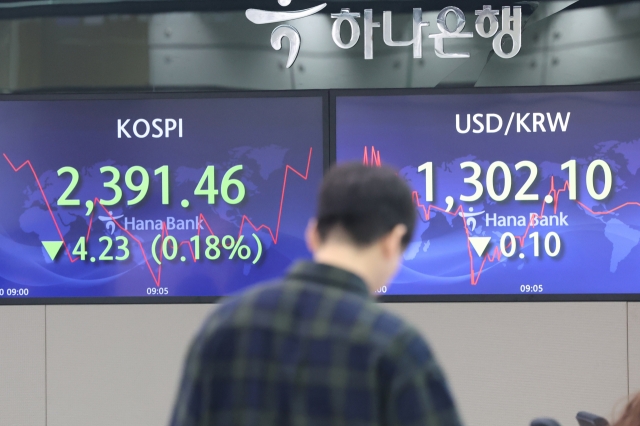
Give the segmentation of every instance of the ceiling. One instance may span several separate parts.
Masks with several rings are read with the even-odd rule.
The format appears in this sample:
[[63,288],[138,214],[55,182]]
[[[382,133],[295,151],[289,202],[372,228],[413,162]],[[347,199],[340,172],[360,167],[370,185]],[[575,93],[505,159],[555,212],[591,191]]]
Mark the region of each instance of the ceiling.
[[[237,11],[251,8],[291,10],[302,9],[314,6],[323,1],[329,4],[326,13],[336,12],[338,8],[347,7],[362,9],[371,8],[405,12],[408,8],[419,7],[426,11],[439,10],[447,6],[456,6],[465,11],[481,9],[484,4],[488,3],[494,7],[521,5],[525,14],[531,13],[541,3],[553,3],[555,0],[541,1],[469,0],[392,0],[295,0],[286,8],[280,7],[275,0],[132,0],[122,1],[110,0],[102,1],[80,0],[44,0],[24,1],[0,0],[0,19],[11,19],[44,16],[83,16],[113,14],[145,14],[184,11]],[[628,2],[620,0],[579,0],[570,7],[572,9]]]

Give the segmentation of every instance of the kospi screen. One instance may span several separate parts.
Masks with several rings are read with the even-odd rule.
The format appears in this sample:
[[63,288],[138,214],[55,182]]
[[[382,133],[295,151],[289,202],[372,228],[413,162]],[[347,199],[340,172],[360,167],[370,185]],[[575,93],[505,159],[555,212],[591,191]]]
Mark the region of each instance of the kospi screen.
[[401,269],[390,286],[378,291],[388,295],[471,297],[482,295],[485,301],[500,295],[527,295],[531,298],[565,297],[609,298],[638,297],[640,288],[640,92],[608,90],[537,93],[454,92],[443,94],[339,94],[335,99],[336,154],[338,162],[360,161],[373,167],[383,164],[393,166],[411,187],[418,219],[416,232],[405,253]]
[[173,297],[224,296],[283,273],[296,258],[308,256],[303,239],[304,227],[313,213],[316,191],[323,174],[324,117],[326,99],[309,93],[303,96],[161,97],[130,99],[0,99],[0,200],[0,301],[32,300],[125,301],[140,297],[161,301]]

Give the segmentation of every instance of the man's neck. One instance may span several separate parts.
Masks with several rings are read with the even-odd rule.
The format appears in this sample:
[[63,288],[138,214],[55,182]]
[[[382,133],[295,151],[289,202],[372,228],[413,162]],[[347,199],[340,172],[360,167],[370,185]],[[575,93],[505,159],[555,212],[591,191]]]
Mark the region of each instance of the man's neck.
[[371,262],[367,260],[373,256],[365,249],[361,250],[340,244],[331,244],[323,247],[314,253],[313,257],[315,262],[324,264],[342,269],[352,273],[363,279],[370,292],[374,292],[378,287],[375,271],[370,268]]

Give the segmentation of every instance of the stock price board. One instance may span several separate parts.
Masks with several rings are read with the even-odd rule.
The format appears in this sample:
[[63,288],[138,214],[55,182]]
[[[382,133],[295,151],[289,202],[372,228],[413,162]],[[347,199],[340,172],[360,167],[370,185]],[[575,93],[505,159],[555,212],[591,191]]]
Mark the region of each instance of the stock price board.
[[302,237],[308,218],[313,215],[315,191],[322,176],[323,102],[321,97],[222,97],[216,98],[8,100],[0,103],[0,148],[0,196],[4,203],[0,216],[0,298],[105,298],[114,297],[227,296],[252,284],[281,275],[295,258],[308,256]]
[[640,130],[637,118],[640,111],[640,91],[595,91],[591,92],[517,93],[485,93],[436,95],[337,96],[336,101],[336,149],[338,161],[361,161],[374,167],[387,164],[397,168],[413,189],[413,200],[418,213],[418,225],[413,239],[404,255],[403,266],[386,294],[401,295],[472,295],[555,294],[584,295],[640,293],[640,172]]

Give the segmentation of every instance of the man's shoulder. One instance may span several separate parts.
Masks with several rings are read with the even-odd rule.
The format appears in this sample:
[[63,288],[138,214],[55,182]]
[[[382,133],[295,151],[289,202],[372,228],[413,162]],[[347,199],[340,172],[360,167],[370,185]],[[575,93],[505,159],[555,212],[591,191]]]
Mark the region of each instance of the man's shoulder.
[[258,283],[240,293],[226,297],[222,300],[210,317],[208,322],[215,322],[217,326],[228,325],[241,326],[253,321],[256,316],[261,317],[260,324],[264,327],[268,327],[268,320],[271,315],[291,313],[293,308],[304,309],[310,307],[304,303],[304,299],[319,299],[326,296],[321,286],[299,281],[288,280],[286,277]]
[[212,315],[212,318],[229,321],[240,311],[261,305],[267,307],[271,305],[276,305],[280,298],[284,290],[283,286],[284,282],[281,278],[256,284],[250,288],[236,294],[224,297]]
[[340,320],[342,311],[357,308],[358,311],[368,305],[367,299],[342,290],[329,287],[318,283],[284,277],[283,278],[259,283],[241,293],[223,299],[215,314],[219,317],[229,320],[237,316],[242,311],[249,310],[254,313],[274,313],[300,315],[307,318],[320,316],[324,314],[333,314],[336,320]]
[[[296,326],[305,333],[313,334],[317,338],[345,339],[355,344],[365,344],[377,347],[380,351],[393,355],[398,355],[407,350],[414,354],[413,358],[423,358],[428,349],[426,343],[416,329],[399,316],[385,309],[383,305],[354,293],[316,283],[297,280],[289,280],[285,278],[261,283],[238,295],[225,299],[212,315],[209,321],[211,327],[247,327],[276,328],[285,324],[289,327]],[[294,321],[282,321],[282,317],[288,317]]]
[[387,353],[392,356],[399,357],[408,357],[416,363],[420,363],[431,358],[432,356],[427,343],[423,337],[414,326],[398,315],[387,310],[380,304],[375,304],[373,308],[375,311],[375,319],[372,336],[373,340],[385,348]]
[[[301,319],[315,318],[317,320],[329,323],[326,329],[327,337],[343,338],[356,343],[366,343],[377,347],[383,352],[393,352],[393,348],[401,347],[408,349],[413,358],[422,358],[428,350],[428,346],[420,333],[402,317],[385,309],[384,305],[369,297],[365,297],[349,291],[312,282],[285,279],[262,284],[251,290],[237,301],[241,304],[246,304],[253,309],[275,309],[279,306],[275,301],[280,300],[280,308]],[[284,304],[281,299],[289,299]]]

